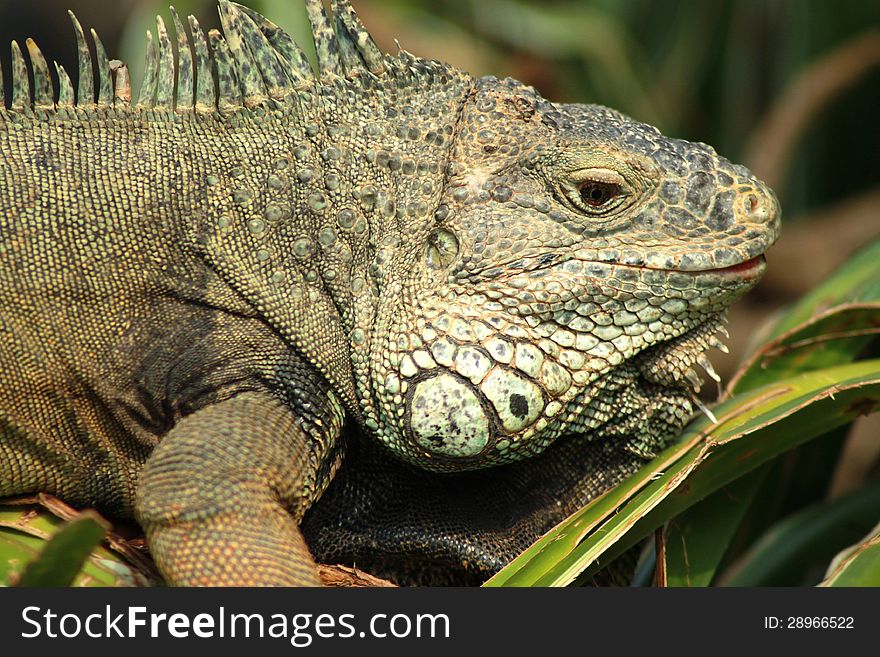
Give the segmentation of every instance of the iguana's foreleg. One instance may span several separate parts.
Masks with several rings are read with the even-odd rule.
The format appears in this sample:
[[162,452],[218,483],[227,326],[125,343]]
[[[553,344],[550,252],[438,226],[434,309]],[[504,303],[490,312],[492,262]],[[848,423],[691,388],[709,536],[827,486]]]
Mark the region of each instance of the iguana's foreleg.
[[299,417],[294,410],[269,394],[246,393],[201,410],[181,420],[153,451],[139,478],[136,499],[136,516],[144,529],[154,558],[169,584],[195,586],[319,585],[315,564],[298,526],[301,516],[314,497],[317,470],[315,445],[327,445],[336,440],[341,424],[342,412],[338,407],[328,409],[333,416],[319,422]]

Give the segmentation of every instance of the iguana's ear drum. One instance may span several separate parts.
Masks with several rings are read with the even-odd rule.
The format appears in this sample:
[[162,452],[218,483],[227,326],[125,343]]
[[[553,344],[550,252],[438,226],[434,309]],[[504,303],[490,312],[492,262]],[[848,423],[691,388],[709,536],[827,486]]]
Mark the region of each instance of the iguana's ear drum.
[[439,270],[448,268],[454,262],[458,255],[459,251],[459,243],[454,233],[442,228],[437,228],[430,234],[426,251],[426,264],[429,269]]

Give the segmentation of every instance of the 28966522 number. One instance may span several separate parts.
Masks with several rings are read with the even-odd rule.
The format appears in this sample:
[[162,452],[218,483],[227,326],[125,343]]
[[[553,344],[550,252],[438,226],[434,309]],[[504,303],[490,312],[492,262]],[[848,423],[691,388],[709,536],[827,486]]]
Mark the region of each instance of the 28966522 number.
[[809,617],[791,616],[786,618],[786,627],[789,629],[854,629],[854,618],[841,616],[839,617]]

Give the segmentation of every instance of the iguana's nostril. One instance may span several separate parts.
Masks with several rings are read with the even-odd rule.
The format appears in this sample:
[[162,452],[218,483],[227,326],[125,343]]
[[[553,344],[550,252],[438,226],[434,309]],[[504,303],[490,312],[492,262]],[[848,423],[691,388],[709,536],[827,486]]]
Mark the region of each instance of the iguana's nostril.
[[764,193],[749,193],[744,200],[744,207],[747,217],[752,221],[758,223],[769,223],[778,213],[778,205],[775,199],[772,195]]

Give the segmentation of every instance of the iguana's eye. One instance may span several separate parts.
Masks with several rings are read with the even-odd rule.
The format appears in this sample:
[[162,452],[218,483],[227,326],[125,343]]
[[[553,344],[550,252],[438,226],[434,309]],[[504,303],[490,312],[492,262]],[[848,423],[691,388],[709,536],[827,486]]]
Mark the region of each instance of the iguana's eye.
[[619,184],[594,181],[588,181],[580,186],[579,190],[582,201],[589,206],[596,208],[600,208],[621,193],[621,188]]
[[631,194],[627,181],[616,171],[606,168],[590,168],[570,172],[561,183],[561,190],[567,201],[576,209],[591,215],[603,215],[608,214],[619,208]]

